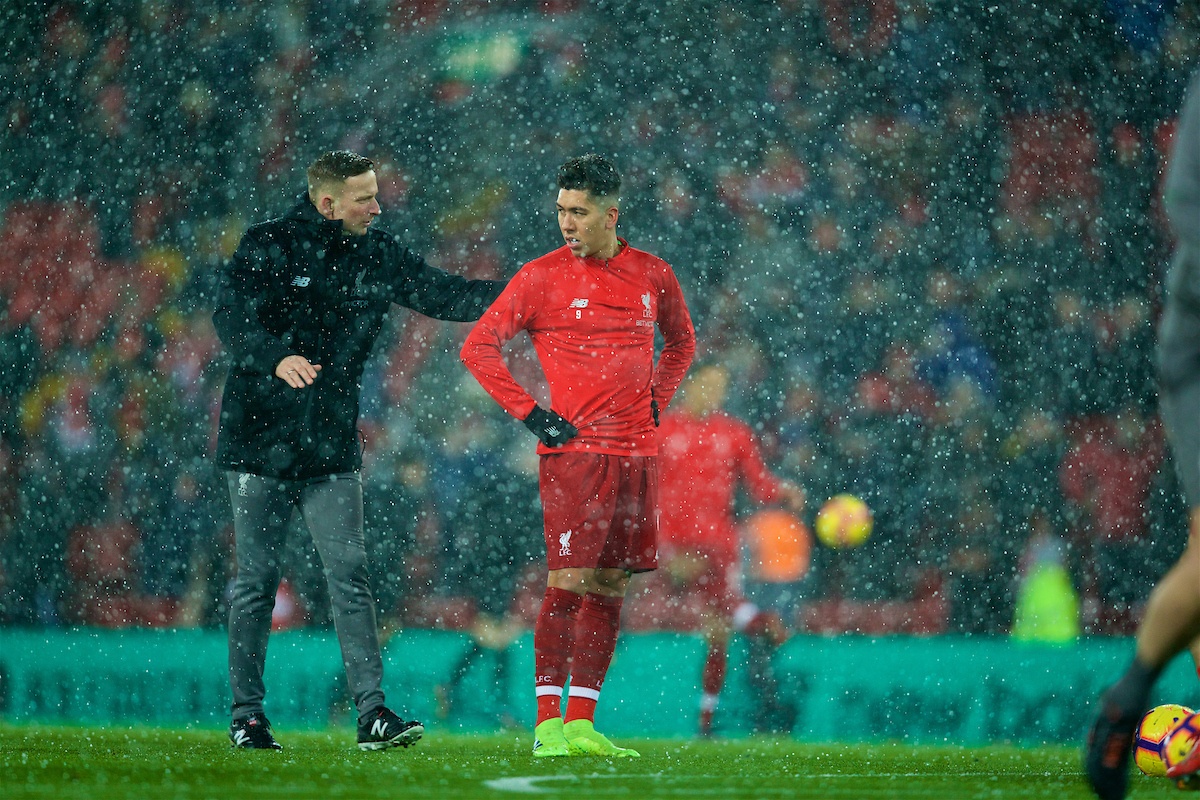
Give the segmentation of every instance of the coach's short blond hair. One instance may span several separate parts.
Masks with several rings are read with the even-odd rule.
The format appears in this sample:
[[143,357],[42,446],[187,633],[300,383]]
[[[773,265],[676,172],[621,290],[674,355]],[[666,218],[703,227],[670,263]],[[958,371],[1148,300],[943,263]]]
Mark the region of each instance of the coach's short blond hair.
[[339,184],[349,178],[374,170],[374,164],[370,159],[348,150],[339,150],[324,153],[311,164],[306,171],[310,199],[316,202],[322,190],[327,188],[332,184]]

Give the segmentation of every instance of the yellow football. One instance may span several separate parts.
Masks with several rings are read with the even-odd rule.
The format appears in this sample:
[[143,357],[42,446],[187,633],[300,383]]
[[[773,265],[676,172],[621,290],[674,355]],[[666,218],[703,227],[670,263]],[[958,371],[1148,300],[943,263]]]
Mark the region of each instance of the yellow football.
[[850,548],[859,546],[869,538],[873,528],[873,517],[871,511],[863,501],[850,494],[839,494],[826,501],[817,514],[814,527],[817,538],[828,547],[837,548]]
[[1154,707],[1145,714],[1139,724],[1134,744],[1134,762],[1144,774],[1152,776],[1166,776],[1166,766],[1163,762],[1161,748],[1163,740],[1184,718],[1193,713],[1192,709],[1178,704],[1167,704]]

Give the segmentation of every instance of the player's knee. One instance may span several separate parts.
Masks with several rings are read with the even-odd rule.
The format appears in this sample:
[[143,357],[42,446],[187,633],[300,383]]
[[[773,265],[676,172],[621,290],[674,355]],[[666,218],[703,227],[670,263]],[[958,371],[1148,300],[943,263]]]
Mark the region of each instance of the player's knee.
[[1188,548],[1196,548],[1200,547],[1200,507],[1195,507],[1190,510],[1189,519],[1189,527]]
[[561,569],[549,571],[547,582],[548,588],[554,588],[585,595],[589,590],[590,581],[587,571],[578,569]]
[[592,572],[589,581],[588,591],[613,596],[624,596],[630,579],[630,573],[624,570],[616,569],[599,569]]

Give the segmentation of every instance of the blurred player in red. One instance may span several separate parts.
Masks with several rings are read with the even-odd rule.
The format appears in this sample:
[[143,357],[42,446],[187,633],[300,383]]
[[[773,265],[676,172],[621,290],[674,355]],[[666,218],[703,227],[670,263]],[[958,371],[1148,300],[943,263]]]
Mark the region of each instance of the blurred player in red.
[[752,665],[751,673],[761,675],[768,667],[770,653],[787,638],[787,630],[777,613],[761,610],[743,596],[740,542],[734,511],[735,493],[740,484],[760,504],[782,504],[795,514],[802,511],[806,498],[801,488],[777,477],[767,468],[750,426],[723,411],[730,376],[722,366],[710,364],[695,369],[686,381],[677,409],[663,415],[660,431],[660,561],[676,583],[682,583],[682,593],[698,593],[704,605],[704,630],[708,651],[703,669],[699,734],[711,735],[713,718],[727,671],[727,649],[730,632],[737,630],[752,638],[760,663]]
[[[679,283],[668,264],[617,237],[620,177],[614,166],[601,156],[587,155],[567,161],[558,170],[557,220],[566,245],[524,265],[469,334],[460,354],[465,365],[498,403],[539,437],[539,482],[548,565],[547,589],[534,631],[536,716],[534,755],[538,757],[580,755],[635,757],[638,752],[617,746],[593,728],[595,706],[616,645],[622,604],[632,573],[656,569],[658,410],[668,405],[693,358],[694,332]],[[550,388],[550,410],[544,409],[514,378],[501,355],[505,344],[523,330],[529,334]],[[655,363],[655,329],[663,335],[664,347]],[[571,677],[564,720],[561,697]]]

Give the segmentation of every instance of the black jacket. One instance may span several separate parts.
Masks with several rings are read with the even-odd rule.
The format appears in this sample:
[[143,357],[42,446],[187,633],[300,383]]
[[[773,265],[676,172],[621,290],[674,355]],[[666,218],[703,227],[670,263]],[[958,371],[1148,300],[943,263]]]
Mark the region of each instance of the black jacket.
[[[212,320],[231,361],[222,401],[216,462],[226,469],[288,479],[301,479],[361,469],[361,454],[357,432],[362,371],[392,302],[439,320],[476,321],[503,289],[503,281],[470,280],[433,268],[388,232],[371,228],[362,236],[344,236],[341,222],[324,219],[305,196],[283,217],[250,227],[222,274],[220,294]],[[295,390],[273,374],[278,362],[295,353],[322,367],[312,386]]]

